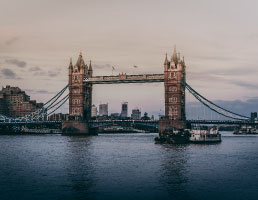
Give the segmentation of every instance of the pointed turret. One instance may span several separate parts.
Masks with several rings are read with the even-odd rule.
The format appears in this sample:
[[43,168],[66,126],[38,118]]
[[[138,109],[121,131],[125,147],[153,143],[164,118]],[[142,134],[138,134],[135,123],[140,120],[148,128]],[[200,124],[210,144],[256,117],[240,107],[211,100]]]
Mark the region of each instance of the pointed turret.
[[76,67],[77,65],[80,70],[81,67],[83,63],[84,65],[84,61],[82,57],[82,52],[80,52],[80,54],[77,60],[76,65]]
[[73,71],[72,58],[70,58],[70,63],[68,69],[69,85],[70,84],[72,84],[72,75]]
[[92,68],[91,61],[90,59],[89,70],[89,71],[93,71]]
[[88,72],[89,76],[92,76],[93,72],[92,66],[91,63],[91,59],[90,62]]
[[177,58],[180,63],[180,53],[181,52],[177,53]]
[[183,55],[182,64],[184,66],[185,66],[185,62],[184,57]]
[[164,65],[168,65],[167,52],[166,55]]
[[177,57],[176,46],[175,45],[173,55],[171,61],[174,61],[176,64],[178,60]]
[[80,64],[81,67],[85,67],[85,64],[83,58],[81,61],[81,66]]
[[74,68],[73,67],[72,62],[72,58],[70,58],[69,70],[70,69]]
[[84,75],[87,76],[88,76],[88,66],[89,65],[85,64],[85,68]]

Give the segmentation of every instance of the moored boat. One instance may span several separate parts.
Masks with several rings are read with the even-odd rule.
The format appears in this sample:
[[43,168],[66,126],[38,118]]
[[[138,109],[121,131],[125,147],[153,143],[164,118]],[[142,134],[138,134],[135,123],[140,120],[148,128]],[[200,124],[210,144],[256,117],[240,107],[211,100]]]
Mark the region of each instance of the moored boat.
[[253,134],[258,134],[258,129],[254,127],[248,126],[243,126],[239,129],[237,129],[232,133],[238,135]]
[[221,135],[217,129],[214,129],[212,128],[208,130],[194,129],[190,130],[191,137],[189,138],[189,142],[194,143],[216,143],[221,142]]

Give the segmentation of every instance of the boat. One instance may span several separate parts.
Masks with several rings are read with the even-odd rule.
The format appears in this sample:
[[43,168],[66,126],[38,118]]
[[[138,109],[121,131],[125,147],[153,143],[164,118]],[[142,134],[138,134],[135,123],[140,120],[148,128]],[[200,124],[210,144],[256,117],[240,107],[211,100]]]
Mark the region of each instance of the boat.
[[221,135],[217,129],[212,128],[208,130],[201,130],[200,128],[198,129],[193,129],[189,130],[189,131],[191,135],[189,139],[189,142],[194,143],[217,143],[221,142]]
[[239,135],[252,134],[258,134],[258,129],[255,127],[247,126],[243,126],[239,129],[234,130],[233,134]]

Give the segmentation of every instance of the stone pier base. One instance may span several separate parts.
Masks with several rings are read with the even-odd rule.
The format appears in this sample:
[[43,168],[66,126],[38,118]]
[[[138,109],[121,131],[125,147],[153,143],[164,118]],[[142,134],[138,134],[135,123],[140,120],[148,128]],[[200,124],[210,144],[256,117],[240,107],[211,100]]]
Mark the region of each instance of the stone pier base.
[[165,119],[163,120],[159,120],[159,133],[164,131],[166,129],[176,128],[177,129],[183,129],[187,128],[187,126],[186,121],[178,120],[171,120]]
[[62,121],[62,134],[65,135],[91,135],[91,132],[89,128],[89,124],[85,121],[65,120],[67,121]]

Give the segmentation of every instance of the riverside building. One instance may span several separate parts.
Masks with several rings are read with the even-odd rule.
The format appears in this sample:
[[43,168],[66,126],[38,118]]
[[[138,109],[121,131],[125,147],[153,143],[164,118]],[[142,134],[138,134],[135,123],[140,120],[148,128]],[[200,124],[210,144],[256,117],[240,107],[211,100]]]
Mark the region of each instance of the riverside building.
[[34,100],[30,100],[30,96],[28,95],[18,87],[12,87],[8,85],[4,88],[4,86],[0,92],[0,114],[6,115],[6,116],[14,118],[21,117],[39,108],[43,107],[43,103],[38,103]]

